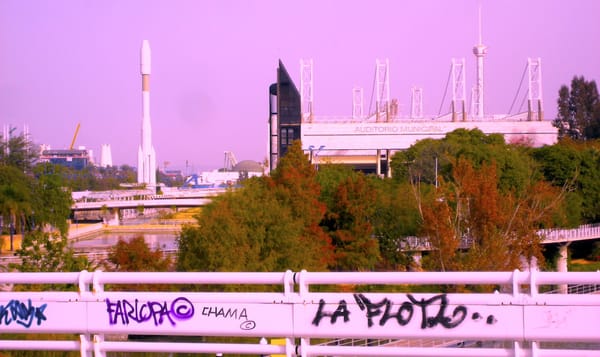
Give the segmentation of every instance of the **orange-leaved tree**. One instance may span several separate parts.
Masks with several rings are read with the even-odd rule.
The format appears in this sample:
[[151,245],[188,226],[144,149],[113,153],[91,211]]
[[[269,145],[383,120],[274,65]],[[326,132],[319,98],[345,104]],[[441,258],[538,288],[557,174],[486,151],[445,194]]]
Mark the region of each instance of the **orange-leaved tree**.
[[559,189],[545,182],[531,178],[525,190],[518,192],[511,190],[501,191],[495,163],[482,163],[477,170],[470,161],[460,158],[454,161],[452,172],[452,180],[448,182],[442,181],[435,193],[421,199],[422,225],[422,235],[429,237],[434,249],[427,262],[430,269],[437,270],[473,270],[486,271],[511,270],[523,267],[523,262],[530,262],[535,258],[541,263],[543,259],[538,230],[551,222],[563,202],[564,193]]

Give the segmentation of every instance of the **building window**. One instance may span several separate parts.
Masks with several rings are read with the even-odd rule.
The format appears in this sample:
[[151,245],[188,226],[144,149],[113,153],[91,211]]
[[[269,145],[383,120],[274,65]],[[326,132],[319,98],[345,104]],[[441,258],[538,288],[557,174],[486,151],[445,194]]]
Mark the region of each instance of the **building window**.
[[291,144],[294,139],[294,129],[292,128],[282,128],[281,131],[281,145],[283,146],[287,146],[291,145]]

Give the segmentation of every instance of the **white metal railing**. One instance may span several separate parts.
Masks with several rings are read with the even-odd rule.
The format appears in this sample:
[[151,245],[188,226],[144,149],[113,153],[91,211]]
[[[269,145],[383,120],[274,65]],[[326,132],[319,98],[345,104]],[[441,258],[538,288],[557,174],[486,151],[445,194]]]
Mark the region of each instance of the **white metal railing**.
[[[104,356],[108,352],[185,352],[194,353],[281,354],[289,356],[533,356],[600,356],[600,297],[595,294],[538,294],[540,288],[563,284],[575,285],[579,284],[600,285],[600,273],[596,272],[426,272],[336,272],[226,273],[142,273],[88,272],[74,273],[0,273],[0,284],[68,284],[78,287],[73,291],[28,291],[23,289],[0,292],[0,333],[79,334],[81,339],[74,341],[38,341],[0,340],[0,350],[51,350],[80,351],[82,356]],[[107,337],[124,335],[187,336],[229,336],[255,339],[256,343],[151,342],[112,340]],[[393,292],[413,285],[483,285],[496,287],[498,291],[491,293],[407,293]],[[105,291],[105,283],[114,286],[124,284],[192,284],[205,290],[200,292],[164,291]],[[467,344],[428,347],[410,343],[417,340],[502,342],[512,347],[457,348]],[[396,343],[356,345],[311,345],[311,339],[394,340]],[[543,343],[571,343],[590,344],[592,351],[571,347],[556,350],[543,347]],[[208,291],[216,285],[239,285],[238,292]],[[285,339],[284,345],[261,344],[261,338]],[[269,285],[268,292],[253,292],[245,287],[251,285]],[[361,285],[370,285],[369,292],[358,292]]]
[[[540,230],[538,234],[542,239],[542,244],[559,243],[563,243],[581,240],[600,239],[600,224],[590,224],[582,225],[578,228],[568,229],[553,228]],[[435,248],[431,242],[427,237],[407,236],[409,237],[404,237],[400,243],[400,249],[407,251],[423,251],[434,250]],[[462,237],[460,244],[460,249],[466,249],[472,245],[473,241],[471,237]]]
[[600,224],[586,224],[574,229],[548,229],[542,230],[538,233],[543,238],[545,243],[558,242],[566,242],[589,239],[600,238]]

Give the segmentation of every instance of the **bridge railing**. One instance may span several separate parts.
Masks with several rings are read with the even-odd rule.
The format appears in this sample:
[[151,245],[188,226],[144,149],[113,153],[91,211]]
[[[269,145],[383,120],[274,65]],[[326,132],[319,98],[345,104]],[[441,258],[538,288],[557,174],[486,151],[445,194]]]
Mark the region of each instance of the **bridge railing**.
[[540,236],[542,236],[545,242],[563,242],[594,238],[600,238],[600,224],[588,224],[572,229],[546,229],[539,232]]
[[[541,287],[565,284],[600,284],[600,273],[519,272],[360,272],[202,273],[83,272],[76,273],[0,273],[0,284],[13,284],[12,291],[0,292],[0,334],[75,334],[80,336],[78,340],[62,341],[0,340],[0,350],[53,350],[80,351],[82,356],[104,356],[108,352],[173,352],[303,356],[387,356],[408,355],[431,356],[558,356],[583,356],[586,347],[596,348],[592,355],[600,355],[600,299],[597,295],[539,294]],[[255,343],[225,343],[154,341],[132,341],[125,338],[132,335],[165,336],[242,337]],[[449,347],[425,347],[399,341],[434,340],[478,341],[492,345],[496,340],[509,347],[455,348],[474,345],[465,343]],[[386,345],[368,343],[364,346],[327,345],[311,344],[314,339],[345,339],[394,340]],[[495,287],[494,293],[445,293],[431,286],[448,286],[453,291],[468,291],[470,286]],[[33,291],[28,284],[62,284],[76,287],[70,291]],[[157,284],[157,291],[111,290],[124,284]],[[163,284],[193,286],[195,291],[174,291]],[[263,344],[264,338],[284,340],[282,345]],[[550,344],[570,344],[560,350],[549,348]],[[412,285],[425,285],[417,292],[409,292]],[[250,285],[261,285],[262,293],[251,289]]]
[[[538,234],[541,238],[543,243],[551,243],[570,242],[580,240],[600,238],[600,224],[586,224],[576,228],[570,229],[552,228],[539,230]],[[410,237],[404,237],[400,242],[400,249],[408,251],[425,251],[434,250],[435,248],[428,237],[408,236]],[[463,237],[460,242],[459,248],[464,249],[468,249],[473,243],[473,239],[470,237]]]

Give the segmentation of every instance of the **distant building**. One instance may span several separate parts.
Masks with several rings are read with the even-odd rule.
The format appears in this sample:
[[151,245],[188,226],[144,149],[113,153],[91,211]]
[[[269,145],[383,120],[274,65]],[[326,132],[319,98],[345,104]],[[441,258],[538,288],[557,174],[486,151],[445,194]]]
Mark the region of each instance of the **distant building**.
[[80,170],[94,163],[91,154],[86,148],[72,149],[43,149],[39,158],[39,162],[46,162],[71,168],[76,170]]
[[[542,119],[541,110],[537,116],[530,112],[512,116],[502,115],[468,116],[463,108],[460,116],[455,113],[434,117],[404,117],[398,114],[397,103],[389,99],[389,84],[387,62],[377,62],[377,66],[383,68],[383,74],[377,76],[378,94],[374,113],[332,118],[318,118],[312,111],[312,74],[302,73],[301,79],[308,78],[308,83],[301,83],[302,92],[298,90],[283,64],[280,60],[277,72],[277,82],[269,87],[270,98],[269,105],[269,170],[275,169],[280,158],[285,155],[289,146],[293,140],[301,140],[302,148],[309,157],[312,164],[327,163],[347,164],[360,171],[382,175],[391,176],[390,160],[395,152],[407,149],[418,141],[425,139],[440,139],[456,129],[478,129],[487,134],[502,134],[507,142],[526,142],[536,147],[554,144],[557,140],[557,130],[550,121]],[[536,99],[537,107],[541,107],[541,99]]]
[[101,149],[101,155],[100,166],[102,167],[106,167],[113,166],[111,148],[110,144],[102,144]]

